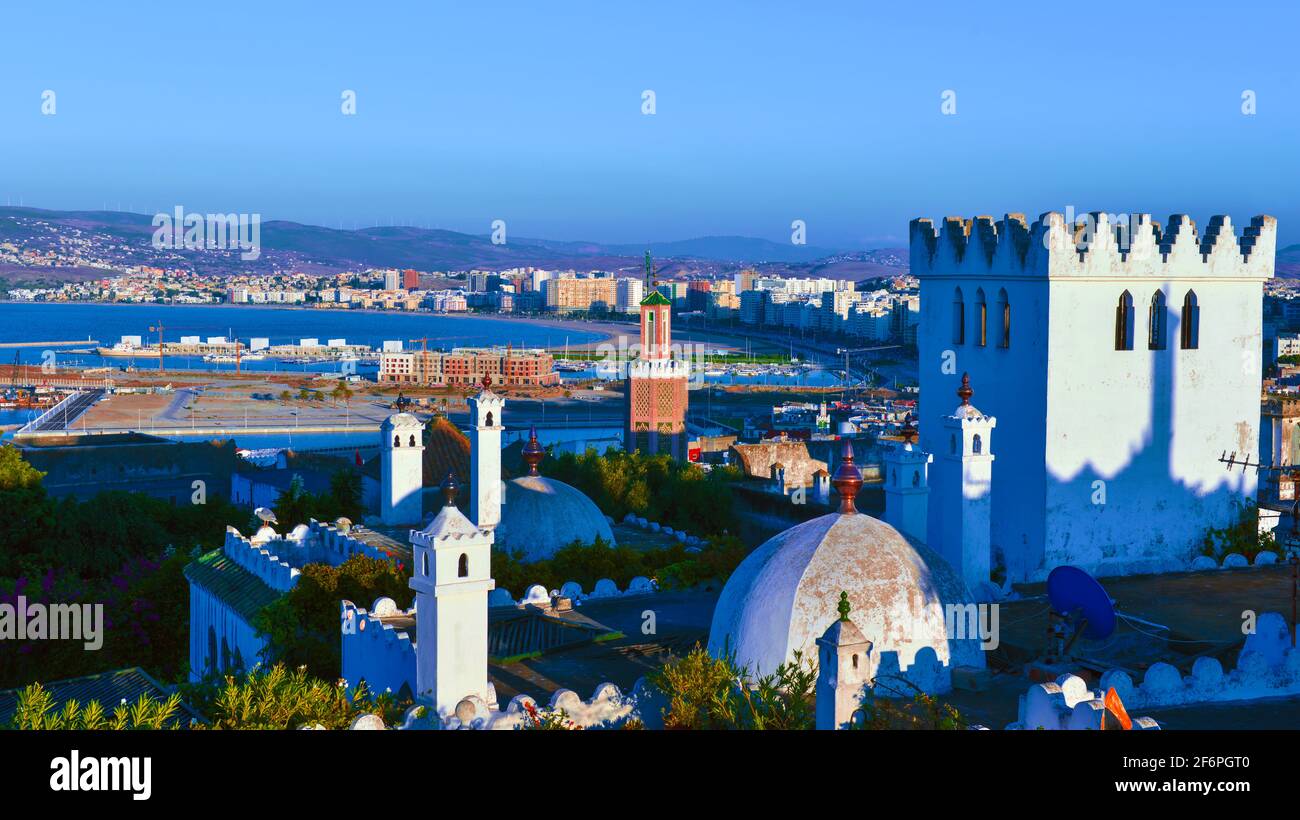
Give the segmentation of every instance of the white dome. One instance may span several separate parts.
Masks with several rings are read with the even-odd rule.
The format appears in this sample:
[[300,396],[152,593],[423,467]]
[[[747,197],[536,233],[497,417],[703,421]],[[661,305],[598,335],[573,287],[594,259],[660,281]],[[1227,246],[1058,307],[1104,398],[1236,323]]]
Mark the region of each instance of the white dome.
[[837,605],[841,591],[846,592],[852,609],[850,618],[873,645],[873,658],[879,665],[879,677],[900,673],[923,690],[931,693],[948,691],[952,665],[984,666],[984,658],[977,639],[949,640],[945,618],[946,605],[971,602],[969,590],[947,562],[927,547],[906,538],[890,525],[866,515],[833,513],[796,525],[765,542],[741,563],[724,587],[714,612],[708,650],[717,657],[729,652],[754,675],[770,674],[799,649],[805,660],[817,660],[816,641],[838,617]]
[[615,542],[612,531],[604,516],[589,498],[572,486],[546,477],[529,475],[505,482],[505,497],[501,512],[501,520],[495,531],[496,543],[510,553],[522,552],[524,562],[532,562],[551,557],[558,550],[574,541],[589,544],[599,537],[612,546]]

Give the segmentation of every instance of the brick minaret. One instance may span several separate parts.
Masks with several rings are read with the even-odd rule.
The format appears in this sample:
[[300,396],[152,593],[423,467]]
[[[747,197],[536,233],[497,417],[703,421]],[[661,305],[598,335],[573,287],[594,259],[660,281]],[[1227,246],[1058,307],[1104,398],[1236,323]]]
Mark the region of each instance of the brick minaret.
[[671,350],[671,302],[652,286],[640,304],[641,351],[639,358],[629,363],[625,393],[627,425],[625,429],[624,446],[627,451],[639,450],[644,453],[668,453],[679,459],[686,458],[685,417],[688,399],[687,384],[690,373],[690,361],[673,358]]

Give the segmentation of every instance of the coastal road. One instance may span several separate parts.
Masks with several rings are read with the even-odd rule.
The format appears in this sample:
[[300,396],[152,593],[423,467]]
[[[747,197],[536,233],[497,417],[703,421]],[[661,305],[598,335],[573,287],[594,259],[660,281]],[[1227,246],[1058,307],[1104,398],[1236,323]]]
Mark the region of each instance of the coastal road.
[[46,432],[66,430],[104,395],[105,391],[97,388],[73,394],[58,405],[58,411],[51,414],[29,428],[24,432]]

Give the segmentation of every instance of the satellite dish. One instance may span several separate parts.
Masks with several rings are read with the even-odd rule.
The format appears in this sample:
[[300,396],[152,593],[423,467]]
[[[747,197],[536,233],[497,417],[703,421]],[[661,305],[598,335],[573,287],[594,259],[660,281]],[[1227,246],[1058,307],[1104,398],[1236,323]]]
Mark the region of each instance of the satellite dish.
[[1047,593],[1054,613],[1063,618],[1072,626],[1073,634],[1070,644],[1081,635],[1091,640],[1101,640],[1110,636],[1116,628],[1117,616],[1113,602],[1099,582],[1086,572],[1076,566],[1062,565],[1052,570],[1047,579]]

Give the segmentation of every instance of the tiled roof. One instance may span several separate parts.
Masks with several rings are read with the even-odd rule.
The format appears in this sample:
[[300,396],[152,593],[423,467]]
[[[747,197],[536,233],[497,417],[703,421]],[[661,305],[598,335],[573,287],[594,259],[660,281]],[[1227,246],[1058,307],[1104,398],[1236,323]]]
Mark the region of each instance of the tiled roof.
[[651,291],[646,297],[641,300],[640,305],[664,305],[671,306],[672,302],[659,291],[657,289]]
[[[150,696],[158,700],[165,700],[172,693],[138,667],[134,667],[81,677],[41,684],[54,697],[54,710],[60,710],[66,701],[75,700],[84,707],[92,701],[97,701],[109,715],[125,699],[128,705],[135,703],[142,694]],[[0,727],[7,726],[15,713],[21,689],[0,691]],[[181,727],[188,726],[191,718],[202,718],[190,706],[183,702],[175,720]]]
[[200,557],[185,567],[184,574],[189,581],[201,587],[232,608],[251,626],[256,615],[261,609],[278,599],[281,594],[273,589],[252,573],[239,566],[221,550],[215,550]]

